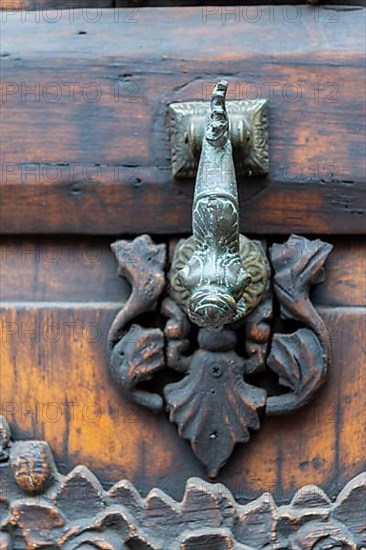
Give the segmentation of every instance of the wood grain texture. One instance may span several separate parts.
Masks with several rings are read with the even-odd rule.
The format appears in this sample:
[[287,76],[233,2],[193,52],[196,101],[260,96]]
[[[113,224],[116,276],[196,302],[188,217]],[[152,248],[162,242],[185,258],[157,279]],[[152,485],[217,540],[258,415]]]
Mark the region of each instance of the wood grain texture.
[[[125,290],[118,298],[117,287],[112,292],[97,281],[113,281],[112,272],[117,280],[115,263],[107,261],[106,242],[103,261],[85,275],[85,283],[90,293],[88,302],[78,274],[84,263],[63,265],[61,260],[43,280],[44,296],[31,283],[31,266],[24,267],[25,276],[16,275],[22,271],[21,255],[15,256],[12,266],[13,279],[8,275],[3,290],[8,297],[3,304],[1,318],[1,355],[0,359],[1,411],[6,414],[18,439],[30,438],[45,439],[51,444],[61,472],[65,473],[80,463],[92,468],[107,487],[123,475],[135,483],[143,494],[156,485],[180,499],[187,478],[193,475],[205,477],[205,470],[193,456],[188,443],[177,438],[175,426],[169,424],[164,412],[156,416],[124,400],[108,372],[107,333],[126,296]],[[320,311],[331,333],[332,352],[328,382],[308,407],[287,417],[267,418],[248,444],[234,451],[229,468],[224,468],[219,477],[241,502],[247,502],[267,490],[273,492],[280,503],[292,496],[297,488],[308,483],[318,483],[334,496],[342,484],[364,468],[364,428],[360,420],[360,413],[365,407],[365,307],[354,307],[352,293],[350,297],[351,307],[345,307],[350,286],[345,282],[338,285],[338,292],[331,297],[331,308],[324,304]],[[346,258],[357,274],[363,256],[356,250],[354,256],[348,251]],[[66,275],[72,290],[72,301],[62,300]],[[335,284],[337,275],[331,268],[328,274],[329,285]],[[26,260],[33,265],[35,274],[38,268],[32,255]],[[18,299],[14,280],[20,276]],[[77,297],[76,286],[80,291],[80,302]],[[24,302],[28,287],[28,301]]]
[[0,242],[0,293],[1,301],[65,303],[72,302],[124,302],[129,294],[129,286],[116,275],[116,264],[109,246],[110,241],[102,238],[95,238],[87,240],[48,238],[31,239],[26,237],[15,239],[11,237],[1,237]]
[[[0,295],[2,301],[71,302],[95,301],[100,302],[123,302],[128,296],[128,286],[116,273],[116,263],[110,248],[110,239],[101,237],[85,238],[54,238],[45,236],[41,238],[2,236],[0,240]],[[335,246],[327,260],[326,269],[327,276],[323,282],[313,287],[311,294],[312,300],[317,306],[366,306],[365,273],[366,253],[364,239],[352,237],[352,239],[338,238],[331,238],[330,242]],[[169,249],[171,255],[174,250],[177,240],[171,239]],[[13,283],[16,272],[16,284]],[[274,240],[272,236],[270,243]]]
[[[230,6],[252,6],[275,5],[275,1],[265,0],[234,0],[228,5],[223,5],[222,0],[176,0],[174,3],[173,0],[115,0],[116,7],[120,6],[163,7],[194,6],[219,6],[224,8],[223,13],[234,13]],[[364,0],[332,0],[331,2],[324,0],[289,0],[284,4],[289,5],[301,5],[305,6],[305,4],[316,6],[326,5],[328,9],[344,9],[345,6],[364,6]]]
[[[171,176],[167,106],[174,101],[207,99],[216,80],[224,75],[229,82],[228,99],[245,99],[258,95],[270,99],[270,175],[264,179],[239,181],[242,232],[285,234],[291,232],[341,234],[365,232],[364,148],[362,143],[364,106],[363,96],[364,10],[338,11],[333,24],[327,21],[330,11],[319,7],[319,22],[315,23],[312,8],[304,6],[298,21],[290,23],[284,19],[281,6],[274,7],[273,22],[268,7],[263,6],[263,13],[254,24],[246,20],[222,22],[218,15],[203,17],[201,8],[169,9],[143,9],[134,14],[104,9],[95,24],[79,11],[60,14],[60,20],[51,25],[41,17],[39,22],[28,19],[21,25],[21,14],[9,13],[3,25],[3,78],[1,231],[7,233],[79,233],[96,234],[143,233],[184,233],[190,231],[192,181],[175,182]],[[134,46],[141,42],[143,50]]]
[[335,241],[336,245],[327,260],[327,276],[324,282],[314,287],[312,294],[312,299],[317,305],[336,306],[366,306],[366,257],[365,242],[363,238],[359,238],[353,236],[350,238],[339,238]]
[[[196,0],[101,0],[95,1],[85,0],[0,0],[0,9],[5,10],[43,10],[47,9],[54,10],[56,7],[64,9],[69,9],[107,7],[128,7],[132,8],[141,7],[167,7],[190,6],[222,6],[222,0],[210,0],[208,1]],[[244,0],[232,0],[231,6],[239,5],[238,6],[252,5],[259,6],[269,4],[273,4],[274,2],[263,0],[251,0],[248,2]],[[337,5],[344,6],[364,6],[364,0],[333,0],[332,7]],[[322,0],[288,0],[285,4],[292,5],[304,5],[305,3],[313,5],[328,4],[330,2],[322,2]],[[228,14],[232,12],[229,5],[224,11]]]
[[93,0],[92,2],[89,0],[0,0],[0,10],[9,11],[41,11],[45,18],[49,18],[48,11],[50,14],[50,19],[52,18],[51,13],[52,11],[61,9],[66,10],[88,8],[112,8],[114,3],[113,0]]

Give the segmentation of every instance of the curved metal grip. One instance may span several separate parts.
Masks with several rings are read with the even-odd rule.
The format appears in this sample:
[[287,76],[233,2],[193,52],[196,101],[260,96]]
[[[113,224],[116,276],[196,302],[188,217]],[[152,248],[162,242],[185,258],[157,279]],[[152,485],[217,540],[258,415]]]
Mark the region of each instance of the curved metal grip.
[[[186,247],[187,260],[184,266],[180,266],[176,256],[175,266],[171,280],[172,286],[180,295],[180,301],[191,321],[200,326],[218,329],[243,317],[249,310],[244,291],[253,280],[247,268],[248,248],[254,244],[239,234],[239,210],[237,184],[233,156],[232,144],[229,135],[229,121],[225,104],[225,98],[228,85],[227,81],[220,81],[213,90],[211,105],[207,118],[195,187],[192,222],[193,230],[193,237],[177,246]],[[258,248],[257,253],[262,279],[266,280],[267,266],[265,257]]]
[[180,274],[182,284],[190,294],[189,306],[189,316],[197,325],[218,328],[233,321],[237,311],[237,305],[245,286],[249,284],[250,278],[246,272],[239,251],[239,211],[237,187],[231,144],[228,132],[228,119],[225,106],[225,97],[228,85],[226,81],[221,81],[216,86],[213,92],[210,111],[207,120],[195,188],[192,225],[193,224],[194,252],[187,264]]

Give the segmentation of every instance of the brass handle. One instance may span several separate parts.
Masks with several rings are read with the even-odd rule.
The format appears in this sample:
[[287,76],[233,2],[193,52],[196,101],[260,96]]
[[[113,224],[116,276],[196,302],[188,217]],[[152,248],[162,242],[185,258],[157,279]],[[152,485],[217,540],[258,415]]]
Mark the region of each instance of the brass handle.
[[[255,306],[259,301],[266,284],[268,268],[266,257],[261,248],[239,234],[239,211],[238,194],[232,144],[229,133],[229,119],[226,108],[225,101],[228,84],[224,79],[216,85],[213,91],[210,110],[207,117],[195,187],[192,220],[193,238],[179,243],[173,262],[171,285],[180,303],[192,322],[199,326],[219,329],[240,319],[254,307],[252,298],[248,304],[244,291],[251,285],[256,283],[255,293]],[[248,263],[249,255],[251,266],[253,259],[253,249],[255,247],[256,279],[254,283]],[[182,266],[181,255],[188,257]],[[261,283],[258,288],[259,278]],[[248,295],[253,296],[250,291]]]

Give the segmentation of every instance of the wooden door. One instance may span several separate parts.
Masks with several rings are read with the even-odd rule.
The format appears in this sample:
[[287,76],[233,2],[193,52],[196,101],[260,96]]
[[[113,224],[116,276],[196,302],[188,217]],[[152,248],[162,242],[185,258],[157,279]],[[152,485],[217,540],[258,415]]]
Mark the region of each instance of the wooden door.
[[[365,142],[364,3],[268,5],[258,2],[228,5],[159,7],[153,2],[82,3],[2,3],[1,244],[1,471],[2,480],[0,548],[15,548],[254,549],[366,548],[365,467]],[[131,377],[119,383],[112,375],[108,332],[135,288],[149,273],[145,259],[152,250],[157,272],[165,278],[179,238],[190,236],[194,178],[178,179],[172,176],[169,105],[176,102],[209,100],[213,86],[224,77],[229,83],[227,100],[268,99],[269,175],[238,178],[240,201],[240,231],[270,250],[274,243],[284,247],[291,234],[300,235],[315,251],[317,238],[334,246],[324,262],[326,279],[311,287],[309,297],[330,338],[329,371],[323,385],[305,406],[286,415],[270,416],[259,406],[257,429],[250,429],[250,442],[238,442],[212,480],[204,463],[205,447],[195,454],[192,441],[178,430],[165,409],[164,386],[179,382],[184,375],[167,367],[167,355],[150,381],[143,379],[141,389],[158,397],[157,413],[137,404],[125,388],[136,389]],[[197,329],[185,336],[181,325],[163,301],[165,289],[132,322],[137,327],[128,361],[139,368],[154,362],[155,356],[145,355],[146,331],[158,346],[187,337],[189,353],[197,352]],[[238,333],[237,355],[247,360],[251,342],[266,338],[262,372],[246,375],[245,381],[274,397],[290,390],[264,362],[274,336],[303,329],[299,320],[281,320],[279,303],[275,301],[269,318],[263,310],[246,330]],[[110,246],[116,239],[128,247],[131,261],[118,277],[118,265]],[[230,417],[217,420],[227,436],[231,428]],[[302,369],[287,376],[301,384]],[[192,398],[206,389],[201,377]],[[310,342],[305,342],[302,354],[310,354]],[[215,400],[209,414],[218,414]]]

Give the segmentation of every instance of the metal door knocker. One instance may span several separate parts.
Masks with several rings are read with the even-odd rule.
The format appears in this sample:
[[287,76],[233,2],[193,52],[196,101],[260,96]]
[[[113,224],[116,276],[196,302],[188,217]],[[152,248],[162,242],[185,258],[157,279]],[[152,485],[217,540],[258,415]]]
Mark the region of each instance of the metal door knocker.
[[[130,297],[116,317],[109,331],[110,371],[125,397],[156,412],[166,409],[170,420],[177,424],[179,436],[190,441],[194,454],[207,467],[209,477],[215,477],[230,456],[236,443],[248,441],[252,430],[258,430],[262,416],[289,413],[306,404],[326,379],[330,349],[330,340],[326,325],[309,298],[310,287],[324,279],[323,265],[332,248],[330,244],[293,235],[283,244],[274,244],[267,249],[266,243],[250,240],[239,232],[239,206],[236,173],[248,177],[252,174],[265,175],[268,171],[268,139],[267,104],[265,100],[225,102],[228,83],[222,80],[214,88],[210,105],[204,102],[175,103],[169,106],[173,176],[178,177],[196,177],[192,219],[193,235],[177,243],[169,266],[166,245],[154,243],[148,235],[142,235],[131,241],[120,240],[112,244],[120,275],[130,282],[132,289]],[[178,381],[165,385],[162,395],[148,390],[145,383],[165,368],[173,369],[182,375]],[[278,376],[279,391],[274,393],[246,381],[246,375],[270,370]],[[278,302],[281,320],[297,321],[293,331],[272,332],[274,299]],[[154,328],[142,326],[141,315],[151,311],[159,312],[160,320]]]

